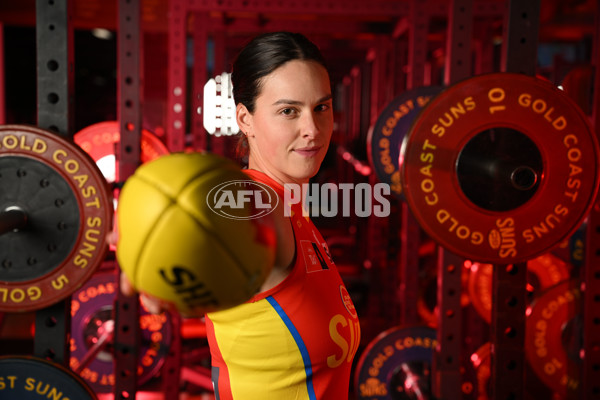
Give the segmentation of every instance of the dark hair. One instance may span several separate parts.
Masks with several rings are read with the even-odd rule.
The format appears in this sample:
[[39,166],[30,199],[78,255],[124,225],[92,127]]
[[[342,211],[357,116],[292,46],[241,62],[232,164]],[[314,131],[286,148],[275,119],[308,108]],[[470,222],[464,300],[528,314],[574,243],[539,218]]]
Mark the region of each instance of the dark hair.
[[264,33],[251,40],[241,51],[234,62],[231,76],[234,100],[236,104],[240,103],[244,104],[250,113],[254,112],[256,98],[260,93],[262,78],[268,75],[276,69],[289,61],[296,60],[307,60],[314,61],[326,67],[324,59],[317,46],[302,34],[287,32]]
[[[317,46],[302,34],[282,31],[280,32],[264,33],[253,38],[240,52],[234,61],[231,75],[233,96],[236,106],[240,103],[244,105],[250,113],[254,112],[256,99],[260,93],[263,78],[287,62],[294,60],[315,61],[327,69],[325,61]],[[247,138],[242,133],[238,142],[236,152],[243,164],[247,164],[248,146]]]

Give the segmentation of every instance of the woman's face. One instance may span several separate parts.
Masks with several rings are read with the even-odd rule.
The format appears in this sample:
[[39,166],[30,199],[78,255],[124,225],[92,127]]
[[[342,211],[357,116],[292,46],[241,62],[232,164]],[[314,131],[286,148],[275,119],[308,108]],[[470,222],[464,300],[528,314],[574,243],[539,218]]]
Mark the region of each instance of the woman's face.
[[250,114],[243,105],[238,105],[238,125],[247,134],[250,148],[249,167],[263,172],[281,183],[303,183],[316,174],[326,154],[333,128],[332,98],[328,74],[325,68],[316,62],[294,60],[284,64],[263,79],[260,93],[256,100],[254,113]]

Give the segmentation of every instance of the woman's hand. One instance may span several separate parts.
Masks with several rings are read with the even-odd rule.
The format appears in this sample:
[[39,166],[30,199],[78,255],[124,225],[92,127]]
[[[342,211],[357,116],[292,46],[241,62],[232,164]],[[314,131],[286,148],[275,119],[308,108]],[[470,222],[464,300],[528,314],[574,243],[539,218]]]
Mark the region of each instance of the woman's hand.
[[[171,311],[175,309],[173,305],[146,293],[140,292],[139,295],[140,300],[144,308],[151,314],[159,314],[164,311]],[[120,291],[127,296],[132,296],[138,293],[130,281],[122,271],[120,274]],[[108,243],[116,245],[118,240],[117,232],[111,232],[108,236]]]
[[131,283],[127,277],[122,271],[120,274],[120,289],[123,294],[127,296],[131,296],[135,294],[137,292],[136,291]]

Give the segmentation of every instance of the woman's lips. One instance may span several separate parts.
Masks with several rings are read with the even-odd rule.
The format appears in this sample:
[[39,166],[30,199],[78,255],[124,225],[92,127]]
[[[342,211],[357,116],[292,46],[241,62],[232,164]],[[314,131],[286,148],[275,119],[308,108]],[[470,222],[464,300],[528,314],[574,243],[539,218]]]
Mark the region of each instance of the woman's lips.
[[316,155],[322,147],[318,146],[314,146],[312,147],[308,147],[295,149],[295,152],[300,155],[307,157],[311,157]]

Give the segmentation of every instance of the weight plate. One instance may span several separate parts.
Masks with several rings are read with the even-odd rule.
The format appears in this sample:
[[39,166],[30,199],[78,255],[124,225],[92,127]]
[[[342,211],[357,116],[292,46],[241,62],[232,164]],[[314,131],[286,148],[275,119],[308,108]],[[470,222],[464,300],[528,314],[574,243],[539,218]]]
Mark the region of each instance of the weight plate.
[[10,230],[0,235],[0,311],[29,311],[46,307],[68,297],[90,277],[104,258],[107,250],[106,237],[112,226],[111,204],[106,182],[93,160],[77,146],[53,133],[34,127],[18,125],[0,125],[0,212],[16,207],[26,214],[26,226],[16,230]]
[[495,73],[467,79],[449,88],[431,100],[415,122],[401,149],[400,164],[404,195],[416,219],[430,236],[454,253],[479,262],[510,264],[523,261],[546,252],[573,232],[588,212],[598,189],[598,143],[585,115],[565,94],[548,82],[519,74]]
[[402,186],[400,180],[400,172],[398,162],[401,144],[410,129],[411,125],[422,109],[434,96],[441,92],[442,87],[420,87],[402,93],[388,104],[378,118],[372,130],[370,130],[367,139],[368,152],[369,160],[380,182],[390,184],[391,193],[402,199]]
[[527,359],[532,369],[542,382],[561,398],[580,398],[581,365],[580,352],[582,341],[582,326],[580,317],[582,302],[582,293],[578,281],[570,280],[558,284],[547,290],[536,299],[528,311],[525,340],[525,348]]
[[[72,318],[71,322],[70,359],[70,366],[74,371],[78,371],[83,379],[98,393],[112,392],[115,383],[113,354],[114,350],[112,335],[108,336],[106,343],[88,364],[88,354],[95,344],[100,341],[103,334],[112,332],[114,325],[114,319],[113,312],[115,299],[118,288],[114,273],[97,273],[79,290],[73,294],[71,310]],[[163,364],[172,338],[171,323],[167,313],[151,314],[140,304],[140,317],[141,339],[139,348],[138,377],[138,385],[142,385],[155,376]],[[85,367],[80,364],[86,362]]]
[[[551,253],[547,253],[527,262],[527,288],[531,294],[539,293],[545,289],[570,278],[570,269],[567,263]],[[479,263],[476,262],[471,264],[468,280],[467,291],[474,308],[477,312],[486,322],[491,323],[492,298],[493,264]]]
[[355,389],[358,399],[380,400],[387,399],[403,400],[431,397],[431,366],[433,358],[433,351],[437,345],[436,330],[432,328],[423,326],[416,326],[412,327],[396,327],[385,331],[378,335],[364,350],[357,365],[355,373]]
[[477,397],[473,396],[479,400],[486,400],[490,398],[490,387],[491,365],[491,342],[486,342],[471,355],[470,360],[475,373],[474,377],[475,381],[472,388]]
[[419,283],[419,290],[417,302],[417,312],[423,323],[433,327],[437,327],[438,323],[437,291],[437,276],[428,276],[424,282],[422,279]]
[[592,115],[593,103],[594,79],[595,69],[593,65],[588,64],[574,67],[563,77],[562,86],[564,91],[582,110],[587,115]]
[[80,228],[79,224],[80,218],[79,207],[75,194],[64,177],[47,164],[31,158],[19,156],[5,156],[0,158],[1,181],[3,190],[2,201],[4,208],[12,206],[24,210],[26,229],[8,232],[0,237],[1,244],[6,244],[0,252],[3,267],[0,271],[0,280],[9,282],[24,281],[46,274],[67,257],[76,242]]
[[[74,141],[85,151],[91,156],[98,165],[108,182],[115,182],[116,170],[115,146],[120,140],[120,125],[118,121],[106,121],[91,125],[77,132],[74,136]],[[141,134],[141,147],[140,158],[142,163],[149,161],[169,153],[165,144],[155,135],[147,129],[142,129]]]
[[[96,163],[104,176],[109,183],[115,182],[116,178],[116,163],[115,146],[119,143],[120,137],[120,124],[116,121],[106,121],[91,125],[81,130],[74,135],[74,140],[83,150],[89,154]],[[152,160],[169,153],[168,149],[158,137],[146,129],[142,129],[141,134],[141,146],[140,159],[142,163]],[[118,202],[117,196],[113,200],[115,212],[114,222],[116,219],[116,209]],[[116,238],[118,228],[115,223],[113,230]],[[110,249],[116,252],[116,245],[111,243]]]
[[[491,364],[492,360],[492,347],[490,342],[486,342],[477,349],[469,358],[471,368],[468,368],[463,375],[464,382],[462,386],[463,390],[463,400],[473,399],[474,400],[484,400],[493,399],[492,388],[492,381],[497,385],[503,384],[501,379],[492,380]],[[534,400],[535,399],[551,399],[558,400],[552,394],[546,386],[534,379],[529,370],[525,374],[525,386],[524,399]]]
[[585,247],[586,239],[587,221],[585,221],[580,227],[568,240],[568,244],[567,248],[569,252],[567,258],[573,266],[578,268],[583,266],[585,261]]
[[45,360],[27,356],[1,356],[0,361],[0,399],[7,399],[31,400],[48,399],[75,400],[98,399],[93,391],[88,387],[84,381],[71,371],[57,364]]

